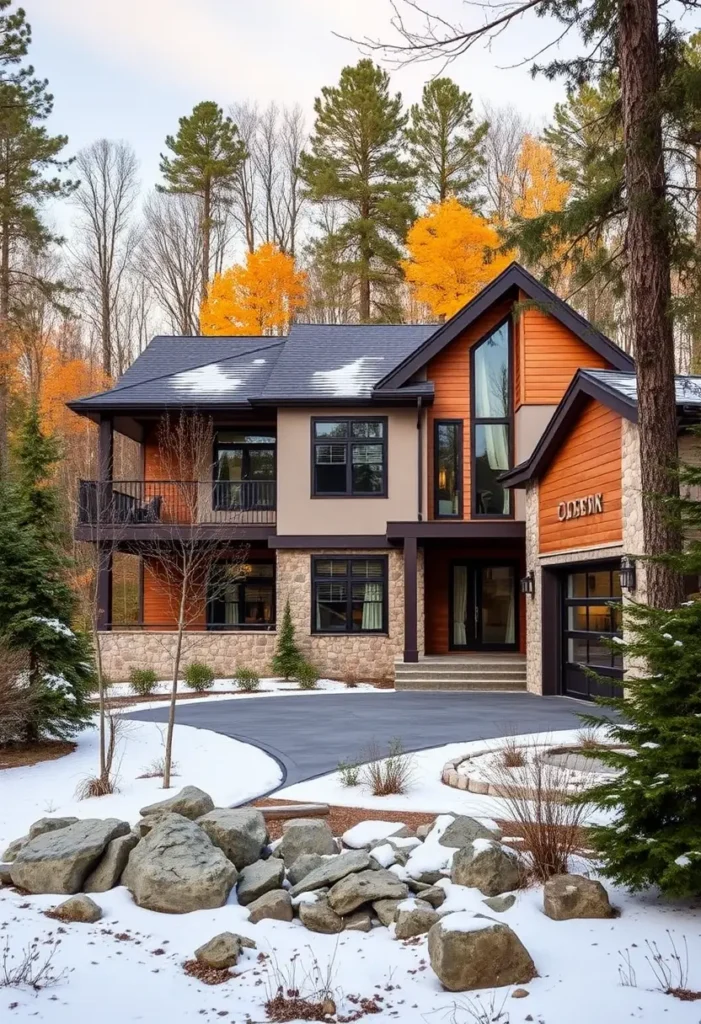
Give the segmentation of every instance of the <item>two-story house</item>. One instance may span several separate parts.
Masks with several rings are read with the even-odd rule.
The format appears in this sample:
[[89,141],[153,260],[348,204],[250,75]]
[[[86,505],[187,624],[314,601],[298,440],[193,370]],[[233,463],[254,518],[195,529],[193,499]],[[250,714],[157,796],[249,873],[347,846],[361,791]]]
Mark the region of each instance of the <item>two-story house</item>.
[[[99,481],[82,482],[78,539],[96,542],[109,536],[94,523],[94,488],[109,485],[120,549],[146,557],[155,538],[167,543],[180,516],[167,461],[158,445],[158,425],[165,413],[198,412],[211,418],[215,431],[212,457],[194,485],[202,496],[197,514],[207,537],[219,539],[223,559],[234,544],[247,544],[245,575],[211,600],[203,595],[195,628],[202,633],[195,656],[226,676],[241,664],[267,673],[276,640],[276,623],[288,598],[301,647],[323,675],[420,685],[488,685],[589,695],[581,665],[603,663],[596,637],[619,630],[608,603],[620,598],[619,568],[626,550],[626,502],[639,502],[627,425],[635,425],[633,359],[515,263],[448,321],[440,325],[294,325],[286,338],[156,338],[110,391],[71,403],[71,409],[99,424]],[[108,552],[100,564],[100,624],[107,673],[123,679],[131,667],[149,664],[163,671],[173,626],[168,580],[141,571],[138,622],[114,625],[111,612],[111,562]],[[142,470],[139,481],[113,480],[113,432],[121,432],[140,444]],[[616,687],[622,671],[610,658],[607,668]]]

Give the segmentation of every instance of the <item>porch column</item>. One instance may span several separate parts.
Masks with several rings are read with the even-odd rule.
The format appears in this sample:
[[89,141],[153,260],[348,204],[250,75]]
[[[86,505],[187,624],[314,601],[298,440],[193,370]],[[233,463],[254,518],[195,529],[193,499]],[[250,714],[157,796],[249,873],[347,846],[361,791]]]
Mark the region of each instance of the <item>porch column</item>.
[[98,542],[97,573],[97,631],[104,631],[110,628],[112,620],[112,590],[113,560],[112,545]]
[[406,537],[404,541],[404,647],[403,658],[404,662],[418,662],[417,624],[417,537]]
[[114,455],[113,436],[113,422],[112,417],[106,416],[101,416],[99,426],[98,451],[98,477],[101,482],[111,482],[113,478]]

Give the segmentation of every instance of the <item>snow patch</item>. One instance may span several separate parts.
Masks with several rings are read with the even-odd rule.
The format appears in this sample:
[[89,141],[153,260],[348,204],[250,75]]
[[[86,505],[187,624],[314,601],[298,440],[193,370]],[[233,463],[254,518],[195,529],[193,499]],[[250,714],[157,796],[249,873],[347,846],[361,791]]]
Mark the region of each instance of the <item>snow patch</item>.
[[359,823],[346,831],[342,837],[344,845],[353,849],[360,849],[380,843],[405,827],[401,822],[379,821],[365,821]]
[[478,917],[473,915],[468,912],[458,912],[449,915],[441,920],[441,929],[445,932],[455,932],[468,933],[492,929],[499,923],[486,917]]
[[353,361],[333,370],[323,371],[315,371],[312,375],[312,387],[329,392],[336,397],[354,397],[370,393],[379,374],[379,368],[372,368],[371,363],[384,363],[384,357],[372,356],[362,356]]

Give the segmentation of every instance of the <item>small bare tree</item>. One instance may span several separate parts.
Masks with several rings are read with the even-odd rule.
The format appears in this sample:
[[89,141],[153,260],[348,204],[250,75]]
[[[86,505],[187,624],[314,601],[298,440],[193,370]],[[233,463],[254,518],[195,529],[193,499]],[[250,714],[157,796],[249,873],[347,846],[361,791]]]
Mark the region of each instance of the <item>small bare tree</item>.
[[[177,418],[166,416],[160,421],[157,434],[161,461],[171,479],[160,519],[167,527],[166,535],[149,545],[144,558],[144,568],[165,595],[168,602],[175,638],[172,654],[172,682],[165,745],[163,788],[169,788],[172,763],[172,749],[179,676],[185,653],[202,640],[206,601],[220,594],[228,584],[241,577],[246,555],[246,547],[232,545],[228,538],[225,545],[213,534],[206,512],[211,506],[212,485],[211,461],[213,446],[213,421],[200,415],[181,412]],[[226,562],[221,558],[224,545],[227,549]]]

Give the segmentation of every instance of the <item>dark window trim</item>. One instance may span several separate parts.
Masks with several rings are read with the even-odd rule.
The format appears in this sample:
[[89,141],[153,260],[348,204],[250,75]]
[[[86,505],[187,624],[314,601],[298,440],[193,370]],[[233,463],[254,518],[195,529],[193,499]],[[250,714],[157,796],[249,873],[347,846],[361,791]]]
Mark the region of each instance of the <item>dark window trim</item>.
[[[509,493],[509,513],[483,513],[478,511],[476,484],[477,480],[476,467],[476,426],[494,424],[508,425],[509,469],[514,465],[514,399],[513,393],[514,379],[514,328],[512,315],[510,313],[482,335],[470,348],[470,501],[471,515],[473,519],[486,519],[501,520],[514,519],[515,511],[514,492]],[[506,324],[508,333],[507,343],[508,355],[508,392],[509,400],[508,417],[500,418],[475,416],[475,354],[480,345]]]
[[[388,555],[378,555],[372,553],[365,555],[349,556],[337,555],[312,555],[310,572],[311,586],[311,616],[310,627],[312,635],[337,636],[377,636],[388,635]],[[382,565],[382,579],[368,582],[381,582],[383,587],[382,615],[383,619],[381,630],[352,630],[352,574],[351,563],[368,560],[381,561]],[[343,630],[321,630],[316,628],[316,586],[318,582],[337,582],[343,579],[348,585],[346,601],[347,609],[347,628]],[[317,577],[315,569],[316,561],[323,561],[348,562],[348,574],[344,577]]]
[[[248,631],[267,632],[276,630],[277,594],[277,564],[275,559],[249,559],[246,564],[254,566],[259,565],[272,565],[273,569],[272,576],[256,577],[254,573],[240,580],[237,585],[244,587],[244,599],[241,603],[245,608],[245,587],[247,582],[259,580],[272,583],[272,620],[268,623],[254,624],[245,622],[236,624],[216,623],[212,622],[213,605],[217,599],[212,597],[209,585],[206,599],[205,626],[207,631],[244,632]],[[220,559],[225,562],[231,559]]]
[[[434,420],[433,451],[433,519],[462,520],[464,509],[464,480],[463,465],[464,423],[463,419],[447,418]],[[457,483],[459,496],[458,511],[454,514],[443,514],[439,512],[438,487],[438,438],[439,426],[456,425],[458,434],[457,449]]]
[[[310,424],[310,494],[312,498],[328,498],[375,499],[388,497],[388,417],[368,415],[362,416],[340,416],[327,415],[323,416],[312,416]],[[351,442],[362,443],[364,439],[352,439],[350,435],[350,424],[354,422],[383,423],[383,437],[379,439],[367,439],[367,443],[381,444],[383,451],[382,478],[382,490],[374,493],[360,492],[356,493],[351,490],[352,470],[350,457],[346,463],[346,490],[342,492],[317,492],[316,488],[315,457],[315,445],[317,441],[315,434],[315,424],[330,422],[343,422],[349,424],[349,436],[345,439],[328,442],[318,441],[318,443],[345,443],[350,451]]]
[[[214,511],[229,511],[230,506],[219,499],[220,489],[217,485],[221,482],[217,480],[218,456],[218,449],[227,447],[231,448],[238,447],[244,449],[244,456],[242,464],[242,474],[245,466],[250,470],[250,449],[269,449],[271,446],[269,442],[256,443],[252,442],[219,442],[218,437],[220,432],[239,430],[243,432],[249,432],[248,424],[229,426],[217,426],[215,430],[212,445],[212,507]],[[272,481],[277,482],[277,427],[262,427],[261,432],[268,432],[274,439],[273,446],[273,472]],[[242,476],[242,481],[250,480],[250,477]],[[250,428],[251,434],[256,430],[255,425]],[[273,508],[275,504],[271,506],[263,506]]]
[[[448,628],[449,651],[466,651],[516,653],[520,652],[521,632],[521,613],[519,583],[521,565],[518,559],[510,558],[495,559],[487,558],[457,558],[451,560],[449,574],[449,593]],[[454,612],[454,571],[456,566],[466,566],[468,570],[468,585],[470,578],[470,570],[477,568],[492,567],[509,567],[514,569],[515,629],[515,639],[513,644],[498,645],[473,642],[465,645],[456,645],[453,640]],[[470,601],[475,597],[468,592],[468,613],[470,609]]]
[[[561,576],[561,598],[562,616],[561,620],[562,646],[562,662],[563,682],[566,669],[582,669],[582,663],[568,661],[568,639],[592,640],[601,639],[609,640],[622,635],[622,630],[613,631],[595,630],[581,630],[569,628],[567,611],[571,607],[595,607],[603,605],[615,605],[622,608],[623,596],[610,593],[606,596],[588,596],[589,585],[587,580],[587,595],[583,597],[569,597],[567,593],[567,582],[570,575],[581,574],[588,576],[595,573],[608,572],[612,582],[614,575],[620,570],[620,562],[608,562],[600,563],[587,563],[570,565]],[[622,665],[595,665],[586,663],[587,667],[600,675],[620,679],[623,675]]]

